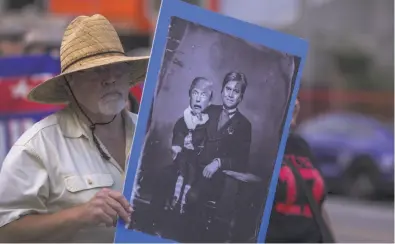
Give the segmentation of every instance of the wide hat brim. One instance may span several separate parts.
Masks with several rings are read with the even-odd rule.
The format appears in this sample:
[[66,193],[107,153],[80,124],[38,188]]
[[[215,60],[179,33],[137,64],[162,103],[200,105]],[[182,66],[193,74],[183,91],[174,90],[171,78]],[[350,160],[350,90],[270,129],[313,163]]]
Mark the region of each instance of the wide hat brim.
[[128,63],[130,66],[132,75],[130,81],[131,86],[144,81],[146,75],[149,58],[148,56],[140,57],[130,57],[121,55],[107,54],[102,55],[80,61],[74,64],[64,72],[56,76],[49,79],[32,89],[27,96],[28,100],[40,103],[51,104],[64,104],[69,102],[69,97],[64,85],[65,84],[65,80],[64,76],[74,73],[74,72],[88,70],[97,67],[123,63]]

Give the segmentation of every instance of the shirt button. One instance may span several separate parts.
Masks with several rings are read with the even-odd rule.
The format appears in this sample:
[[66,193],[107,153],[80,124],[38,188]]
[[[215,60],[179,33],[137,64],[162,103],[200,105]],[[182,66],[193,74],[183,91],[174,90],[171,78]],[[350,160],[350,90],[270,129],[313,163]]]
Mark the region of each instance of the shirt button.
[[91,179],[88,179],[87,181],[89,185],[92,185],[93,183]]

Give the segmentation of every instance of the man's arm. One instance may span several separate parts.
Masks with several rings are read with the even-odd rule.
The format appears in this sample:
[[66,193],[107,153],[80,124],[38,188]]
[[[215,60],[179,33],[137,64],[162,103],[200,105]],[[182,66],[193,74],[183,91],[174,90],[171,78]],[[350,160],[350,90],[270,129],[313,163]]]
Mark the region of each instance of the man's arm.
[[79,208],[68,209],[54,214],[49,214],[46,205],[50,192],[50,188],[48,180],[49,176],[43,162],[33,149],[20,145],[13,146],[4,161],[0,174],[0,242],[37,242],[48,238],[54,242],[71,236],[81,227],[80,222],[80,215]]
[[42,241],[59,242],[66,241],[84,226],[80,218],[81,214],[81,207],[75,207],[52,214],[43,214],[27,215],[0,228],[0,243],[15,242],[38,242]]
[[236,142],[233,146],[230,154],[233,156],[220,158],[220,168],[223,170],[229,170],[241,172],[245,171],[249,161],[250,148],[251,142],[251,124],[247,119],[241,128],[239,135],[235,141]]
[[69,209],[53,214],[47,214],[46,202],[49,195],[49,184],[48,180],[49,176],[43,162],[34,150],[25,146],[20,145],[12,147],[3,164],[2,170],[0,172],[0,242],[28,242],[44,240],[48,238],[54,241],[62,240],[67,237],[69,237],[81,227],[80,222],[80,213],[77,208]]

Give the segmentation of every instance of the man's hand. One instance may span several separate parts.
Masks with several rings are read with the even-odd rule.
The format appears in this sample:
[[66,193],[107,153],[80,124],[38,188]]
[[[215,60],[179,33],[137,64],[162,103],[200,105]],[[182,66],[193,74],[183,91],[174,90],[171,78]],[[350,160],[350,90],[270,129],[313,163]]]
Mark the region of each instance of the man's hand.
[[179,146],[173,146],[171,147],[172,159],[175,160],[177,156],[182,150],[183,149]]
[[203,171],[203,176],[207,178],[211,178],[221,166],[220,163],[220,161],[218,159],[214,159],[211,163],[206,166]]
[[80,206],[81,220],[86,225],[96,226],[104,223],[107,227],[114,226],[116,222],[117,216],[120,216],[127,224],[131,222],[130,216],[133,210],[129,203],[120,192],[115,191],[108,189],[102,189],[88,202]]

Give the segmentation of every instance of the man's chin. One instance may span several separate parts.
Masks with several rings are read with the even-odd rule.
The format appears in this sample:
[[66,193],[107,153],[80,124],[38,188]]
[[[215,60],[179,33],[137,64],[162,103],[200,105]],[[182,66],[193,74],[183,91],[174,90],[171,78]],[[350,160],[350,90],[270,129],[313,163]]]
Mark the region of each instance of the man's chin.
[[199,114],[203,112],[200,110],[194,110],[192,111],[196,114]]
[[228,110],[237,108],[237,105],[231,104],[233,105],[231,105],[224,103],[223,106]]
[[126,104],[122,103],[117,103],[119,104],[107,104],[100,106],[99,104],[99,112],[104,115],[109,116],[115,116],[115,115],[120,113],[124,108],[125,110]]
[[197,114],[202,112],[202,109],[200,108],[192,108],[193,113],[197,113]]

